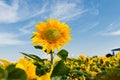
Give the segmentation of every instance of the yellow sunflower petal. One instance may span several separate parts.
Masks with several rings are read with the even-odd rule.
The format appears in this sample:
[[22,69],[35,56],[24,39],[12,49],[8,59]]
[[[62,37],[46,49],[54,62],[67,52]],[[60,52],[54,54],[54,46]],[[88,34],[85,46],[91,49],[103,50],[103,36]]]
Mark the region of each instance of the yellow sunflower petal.
[[71,28],[69,28],[69,27],[65,22],[61,22],[56,19],[50,19],[45,22],[41,22],[36,25],[37,32],[32,33],[35,35],[32,39],[34,45],[41,45],[41,44],[43,45],[43,49],[41,50],[45,50],[43,51],[47,50],[47,53],[48,55],[51,50],[53,52],[55,48],[58,50],[67,43],[71,40],[71,36],[70,34]]

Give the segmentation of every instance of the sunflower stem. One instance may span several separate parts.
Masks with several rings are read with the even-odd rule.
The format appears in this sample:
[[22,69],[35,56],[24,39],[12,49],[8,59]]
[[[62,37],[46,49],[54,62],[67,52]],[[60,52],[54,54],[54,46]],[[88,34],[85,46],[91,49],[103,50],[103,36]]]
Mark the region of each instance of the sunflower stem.
[[54,56],[53,52],[49,53],[51,54],[51,65],[53,65]]

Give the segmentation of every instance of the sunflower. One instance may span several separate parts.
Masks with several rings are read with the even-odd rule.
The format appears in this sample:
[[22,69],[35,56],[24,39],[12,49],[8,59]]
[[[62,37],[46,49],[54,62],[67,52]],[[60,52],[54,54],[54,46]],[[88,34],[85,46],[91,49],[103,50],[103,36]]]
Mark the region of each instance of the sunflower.
[[71,32],[71,30],[67,24],[63,22],[61,22],[56,19],[48,19],[50,20],[46,20],[46,22],[41,22],[36,25],[36,28],[37,32],[33,32],[34,36],[32,39],[34,47],[36,45],[42,45],[43,48],[42,49],[44,52],[46,49],[47,53],[50,53],[51,50],[53,53],[54,49],[61,50],[59,49],[67,43],[67,42],[71,40],[70,30]]

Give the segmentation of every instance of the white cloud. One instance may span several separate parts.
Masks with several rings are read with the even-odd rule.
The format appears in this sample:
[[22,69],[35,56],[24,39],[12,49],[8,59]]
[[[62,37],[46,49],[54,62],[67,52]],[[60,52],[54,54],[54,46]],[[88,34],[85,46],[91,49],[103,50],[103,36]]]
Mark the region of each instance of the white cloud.
[[18,37],[19,36],[11,33],[0,33],[0,45],[20,45],[25,44],[25,42],[18,39],[17,40]]
[[99,15],[99,9],[93,9],[95,8],[91,9],[91,14],[93,14],[95,16]]
[[119,22],[120,20],[116,20],[116,21],[109,24],[103,31],[99,32],[100,35],[105,36],[119,36],[120,34],[120,23]]
[[46,1],[42,0],[34,0],[36,1],[30,0],[11,0],[10,4],[11,2],[12,4],[10,5],[3,0],[0,0],[0,23],[11,23],[21,21],[28,20],[32,18],[39,17],[41,19],[45,18],[43,19],[50,18],[57,18],[57,19],[66,21],[78,18],[84,14],[84,13],[89,12],[93,12],[94,15],[98,15],[99,14],[99,10],[94,7],[92,9],[90,8],[85,8],[85,5],[83,1],[81,0],[67,0],[63,1],[65,0],[60,1],[52,0],[51,1],[47,0]]
[[34,26],[36,23],[37,22],[33,21],[28,24],[19,29],[19,31],[20,31],[24,34],[29,34],[33,31],[34,27]]
[[[43,17],[47,11],[48,2],[43,3],[43,5],[36,7],[36,5],[38,5],[42,3],[41,1],[36,4],[32,5],[34,4],[31,2],[27,2],[27,0],[25,1],[22,0],[20,3],[20,7],[18,11],[20,11],[18,13],[20,20],[18,21],[28,20],[37,16],[39,16],[39,18]],[[35,2],[34,0],[33,2]],[[23,8],[23,6],[24,6],[24,7]],[[22,14],[24,15],[21,15]]]
[[98,16],[99,14],[99,2],[97,3],[93,3],[95,2],[91,0],[90,3],[90,5],[88,9],[89,9],[90,14],[92,14],[94,16]]
[[39,4],[33,5],[33,3],[28,0],[24,1],[26,0],[13,0],[9,3],[13,3],[11,5],[7,4],[4,0],[0,0],[0,23],[13,23],[14,22],[26,20],[34,17],[44,13],[46,10],[47,2],[43,4],[45,5],[36,7],[36,5],[40,5]]
[[56,18],[62,20],[69,20],[74,19],[82,14],[88,10],[84,9],[83,5],[81,5],[81,0],[78,2],[77,0],[75,1],[60,1],[62,2],[58,1],[41,1],[37,0],[37,4],[36,1],[28,0],[14,0],[10,3],[12,3],[12,5],[7,4],[4,0],[1,0],[0,3],[0,23],[11,23],[19,21],[27,20],[31,18],[33,18],[37,16],[44,18]]
[[119,35],[120,37],[120,30],[115,31],[111,32],[103,33],[103,35],[114,36],[118,36]]
[[43,7],[34,14],[29,17],[30,18],[37,16],[41,14],[44,14],[46,12],[46,8],[48,4],[49,3],[45,3]]
[[7,23],[12,22],[16,22],[14,21],[18,20],[17,14],[17,10],[19,6],[18,5],[18,0],[14,0],[11,6],[7,4],[2,0],[0,0],[0,22],[5,22]]
[[[89,24],[86,23],[86,25],[82,27],[82,29],[79,32],[85,32],[90,30],[96,27],[99,25],[99,22],[89,23]],[[88,25],[86,26],[86,25]]]
[[80,7],[80,3],[78,7],[78,4],[74,2],[75,3],[62,2],[63,3],[59,3],[53,4],[55,5],[51,7],[51,11],[50,18],[56,18],[60,20],[67,20],[74,19],[74,17],[79,16],[85,12],[87,11],[85,10],[84,9],[81,5]]

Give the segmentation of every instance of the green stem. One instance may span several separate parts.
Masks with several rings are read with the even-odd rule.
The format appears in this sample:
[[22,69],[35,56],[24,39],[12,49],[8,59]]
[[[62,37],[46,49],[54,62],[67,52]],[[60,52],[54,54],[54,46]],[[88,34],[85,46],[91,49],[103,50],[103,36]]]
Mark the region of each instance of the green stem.
[[83,80],[86,80],[86,78],[83,74],[82,78],[83,76]]
[[51,54],[51,65],[53,65],[54,56],[53,52],[49,53]]

